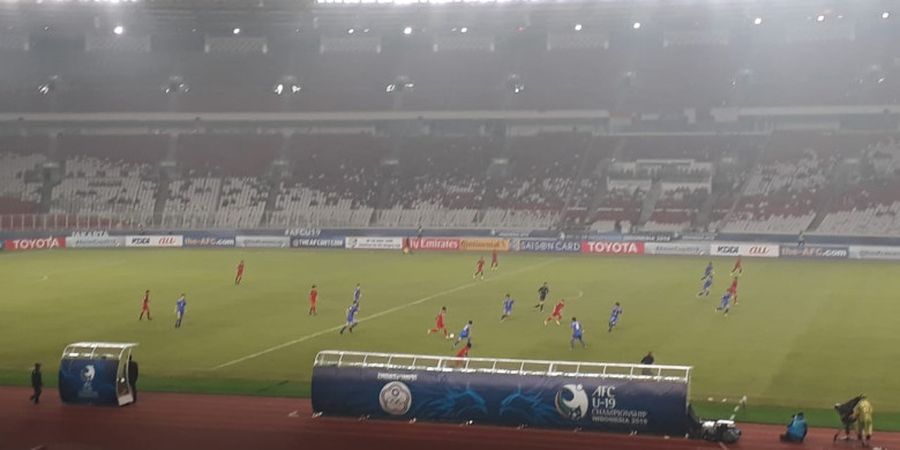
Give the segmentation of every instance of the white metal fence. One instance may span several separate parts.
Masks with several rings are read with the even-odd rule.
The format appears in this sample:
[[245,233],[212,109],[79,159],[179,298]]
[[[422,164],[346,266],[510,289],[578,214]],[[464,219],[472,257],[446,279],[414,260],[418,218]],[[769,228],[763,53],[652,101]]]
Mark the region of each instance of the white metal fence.
[[463,358],[422,355],[377,353],[342,351],[321,351],[316,356],[314,365],[318,367],[328,366],[377,368],[403,370],[448,371],[516,375],[560,376],[594,378],[628,379],[679,382],[689,384],[692,367],[687,366],[626,364],[616,363],[553,361],[488,358]]

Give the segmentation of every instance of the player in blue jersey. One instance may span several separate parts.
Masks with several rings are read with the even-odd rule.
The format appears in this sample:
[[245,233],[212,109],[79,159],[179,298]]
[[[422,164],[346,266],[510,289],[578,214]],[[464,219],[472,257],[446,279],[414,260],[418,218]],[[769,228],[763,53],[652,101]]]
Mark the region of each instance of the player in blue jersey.
[[359,283],[357,283],[353,293],[353,303],[358,305],[361,299],[362,292],[361,291],[361,287]]
[[359,303],[353,303],[348,307],[347,311],[346,320],[346,324],[340,329],[340,334],[343,334],[345,330],[349,330],[350,334],[358,323],[356,318],[359,308]]
[[621,307],[619,302],[616,302],[610,313],[608,333],[609,331],[610,333],[617,324],[619,318],[623,311]]
[[701,289],[697,294],[697,297],[708,296],[711,288],[713,284],[713,273],[711,272],[703,278],[702,277],[703,285]]
[[460,332],[452,346],[455,347],[463,340],[466,340],[469,344],[471,341],[471,328],[473,323],[470,319]]
[[730,305],[732,294],[730,290],[727,290],[724,294],[721,300],[720,304],[716,309],[716,311],[724,311],[724,315],[727,316],[730,309]]
[[709,260],[708,264],[705,269],[704,274],[701,280],[708,278],[712,276],[714,272],[713,267],[713,263]]
[[586,344],[583,340],[583,327],[577,319],[573,316],[570,327],[572,331],[572,336],[570,342],[570,346],[573,350],[576,341],[580,342],[583,348],[585,348]]
[[176,302],[176,310],[175,308],[176,317],[175,328],[180,328],[181,326],[183,317],[185,313],[186,303],[186,298],[183,292]]
[[503,321],[510,316],[511,316],[512,312],[513,305],[516,300],[512,299],[509,293],[507,293],[503,301],[503,313],[500,318],[500,321]]

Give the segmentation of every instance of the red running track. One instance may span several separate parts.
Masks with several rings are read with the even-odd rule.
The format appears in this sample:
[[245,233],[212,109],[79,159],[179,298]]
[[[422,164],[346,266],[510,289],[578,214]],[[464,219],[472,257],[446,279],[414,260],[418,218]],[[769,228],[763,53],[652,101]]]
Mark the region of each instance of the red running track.
[[[187,449],[247,450],[314,449],[468,450],[561,449],[719,449],[719,445],[699,441],[598,433],[477,426],[465,427],[447,424],[392,422],[326,418],[312,418],[310,402],[304,399],[142,393],[138,404],[122,408],[67,406],[61,404],[54,390],[47,390],[40,406],[27,402],[30,391],[22,388],[0,388],[0,450],[131,450],[154,449],[176,450]],[[777,437],[782,427],[741,424],[744,436],[738,444],[722,448],[749,449],[829,449],[856,448],[850,442],[831,442],[832,430],[813,429],[803,446],[779,443]],[[879,434],[874,442],[876,447],[900,449],[900,434]]]

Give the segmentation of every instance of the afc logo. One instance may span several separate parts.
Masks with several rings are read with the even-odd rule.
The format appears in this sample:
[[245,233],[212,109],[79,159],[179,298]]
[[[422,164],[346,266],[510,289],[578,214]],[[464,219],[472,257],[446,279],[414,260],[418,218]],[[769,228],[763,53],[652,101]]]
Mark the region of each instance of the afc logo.
[[383,411],[391,415],[398,416],[402,416],[408,412],[411,406],[412,395],[407,385],[399,381],[393,381],[385,385],[381,390],[379,396],[379,403]]

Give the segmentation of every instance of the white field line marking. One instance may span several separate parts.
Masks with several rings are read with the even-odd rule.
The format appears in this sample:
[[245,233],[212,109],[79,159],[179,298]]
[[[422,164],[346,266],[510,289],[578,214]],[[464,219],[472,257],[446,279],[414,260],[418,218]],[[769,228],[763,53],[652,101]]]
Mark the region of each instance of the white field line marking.
[[584,296],[584,292],[580,290],[579,290],[577,295],[572,298],[572,300],[576,300],[581,298]]
[[[362,322],[378,318],[398,311],[403,310],[440,297],[493,281],[502,277],[516,274],[547,265],[558,260],[558,258],[524,267],[515,271],[507,272],[483,281],[475,281],[436,293],[362,318],[358,322]],[[212,370],[216,370],[234,365],[293,345],[313,339],[320,336],[340,330],[344,325],[340,325],[330,328],[289,341],[246,356],[223,363],[212,368]]]

